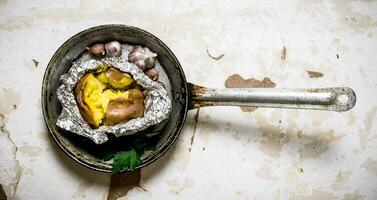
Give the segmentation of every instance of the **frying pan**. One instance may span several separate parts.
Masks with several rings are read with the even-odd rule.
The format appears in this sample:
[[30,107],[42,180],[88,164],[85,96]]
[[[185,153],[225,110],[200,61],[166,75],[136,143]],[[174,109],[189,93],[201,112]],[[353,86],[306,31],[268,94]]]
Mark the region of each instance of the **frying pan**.
[[211,89],[195,85],[187,82],[181,66],[174,54],[162,41],[155,36],[139,28],[123,25],[111,24],[93,27],[76,34],[65,42],[55,53],[48,64],[43,78],[42,89],[42,108],[45,122],[52,136],[61,149],[74,160],[88,168],[103,172],[111,172],[112,168],[111,163],[104,161],[91,152],[91,149],[100,149],[101,147],[96,145],[82,137],[63,130],[56,126],[56,120],[61,111],[61,107],[56,95],[56,90],[60,85],[59,78],[69,70],[72,62],[84,52],[86,47],[95,43],[116,40],[122,43],[142,45],[148,47],[154,52],[158,54],[158,59],[166,72],[166,80],[171,88],[172,110],[168,120],[159,131],[160,136],[155,150],[143,156],[142,162],[137,168],[142,168],[160,158],[173,144],[177,138],[183,126],[188,110],[206,106],[243,106],[304,109],[310,109],[340,111],[346,111],[352,108],[356,102],[356,96],[352,89],[345,87],[306,89],[244,88],[234,89]]

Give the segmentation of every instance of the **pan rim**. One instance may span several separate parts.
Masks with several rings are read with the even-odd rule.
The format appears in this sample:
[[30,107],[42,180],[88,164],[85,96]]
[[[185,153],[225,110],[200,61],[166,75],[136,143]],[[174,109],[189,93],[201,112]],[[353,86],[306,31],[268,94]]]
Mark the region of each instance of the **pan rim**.
[[176,127],[176,131],[169,133],[171,135],[169,141],[160,149],[156,155],[147,160],[133,170],[137,170],[149,165],[154,162],[160,158],[170,149],[177,139],[181,132],[187,116],[189,101],[188,89],[186,77],[183,70],[181,65],[175,55],[171,50],[164,42],[154,35],[140,28],[123,24],[104,24],[85,29],[75,34],[67,39],[55,52],[51,58],[45,70],[42,81],[41,100],[43,118],[46,125],[50,134],[61,149],[72,159],[78,163],[92,170],[99,171],[97,172],[111,173],[111,169],[105,169],[97,167],[88,163],[81,159],[77,157],[67,148],[63,146],[62,142],[57,136],[55,132],[48,122],[49,119],[47,101],[48,97],[47,84],[49,82],[47,79],[48,73],[53,66],[56,66],[52,63],[62,50],[70,41],[79,36],[89,32],[101,29],[110,28],[119,28],[124,29],[135,30],[144,34],[150,37],[159,42],[171,57],[176,64],[180,73],[182,81],[184,82],[183,87],[185,95],[184,96],[185,103],[181,105],[184,112],[180,123]]

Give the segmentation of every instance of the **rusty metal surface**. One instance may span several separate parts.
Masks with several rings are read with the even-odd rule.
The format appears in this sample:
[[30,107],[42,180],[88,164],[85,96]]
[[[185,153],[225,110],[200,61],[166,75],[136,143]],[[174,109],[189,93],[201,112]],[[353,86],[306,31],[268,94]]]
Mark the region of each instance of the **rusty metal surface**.
[[[353,108],[356,102],[356,96],[354,92],[351,88],[343,87],[323,88],[301,89],[288,89],[266,88],[243,88],[221,89],[211,89],[196,85],[190,84],[191,94],[191,108],[195,108],[207,106],[248,106],[259,107],[282,108],[306,109],[340,111],[347,111]],[[342,99],[342,98],[344,98],[344,103]]]

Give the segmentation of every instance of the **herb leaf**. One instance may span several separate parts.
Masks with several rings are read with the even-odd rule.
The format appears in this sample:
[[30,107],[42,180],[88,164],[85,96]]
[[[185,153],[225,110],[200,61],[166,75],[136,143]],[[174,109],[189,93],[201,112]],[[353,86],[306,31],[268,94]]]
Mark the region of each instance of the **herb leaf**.
[[137,153],[133,148],[132,150],[126,151],[121,151],[115,154],[113,161],[112,173],[114,174],[116,173],[125,171],[130,170],[134,170],[136,166],[138,166],[141,162],[140,156]]
[[110,160],[115,156],[116,152],[114,151],[109,151],[102,153],[102,155],[101,156],[104,161],[106,161]]

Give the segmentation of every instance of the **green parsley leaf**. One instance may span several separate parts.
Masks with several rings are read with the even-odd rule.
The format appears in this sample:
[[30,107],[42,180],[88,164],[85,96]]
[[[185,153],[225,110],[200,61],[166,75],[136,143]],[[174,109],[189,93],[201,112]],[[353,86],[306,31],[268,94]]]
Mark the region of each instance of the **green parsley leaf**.
[[141,162],[141,161],[140,157],[134,149],[127,151],[123,151],[116,153],[113,159],[112,173],[114,174],[116,173],[125,171],[130,170],[134,170]]
[[101,156],[104,161],[106,161],[110,160],[115,156],[116,152],[114,151],[108,151],[103,153],[102,152]]

